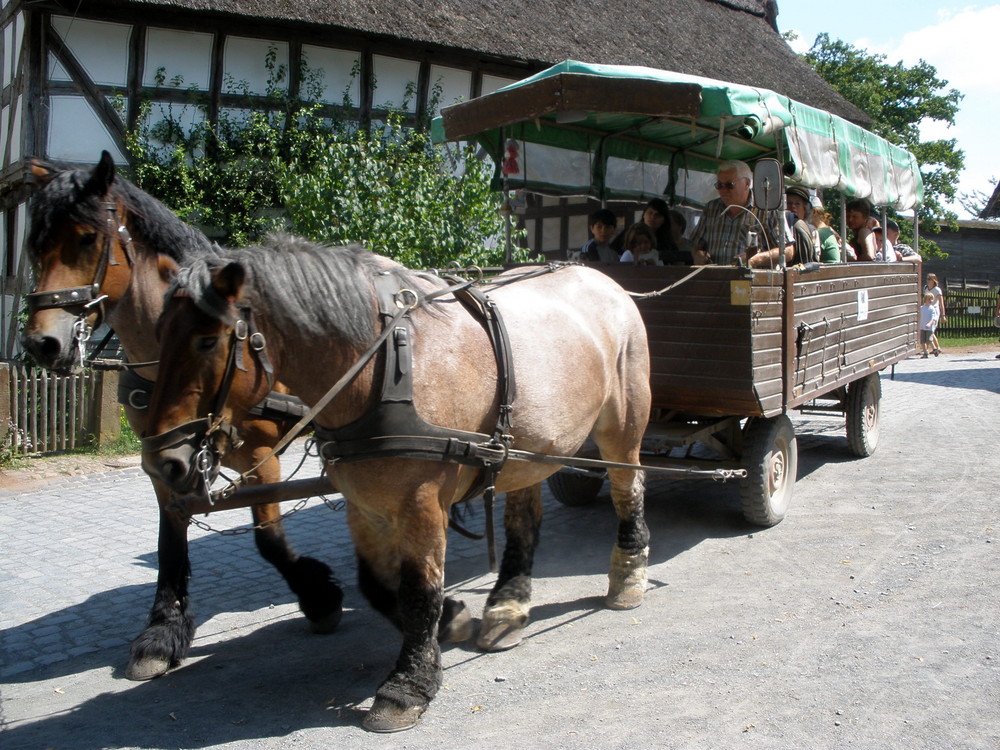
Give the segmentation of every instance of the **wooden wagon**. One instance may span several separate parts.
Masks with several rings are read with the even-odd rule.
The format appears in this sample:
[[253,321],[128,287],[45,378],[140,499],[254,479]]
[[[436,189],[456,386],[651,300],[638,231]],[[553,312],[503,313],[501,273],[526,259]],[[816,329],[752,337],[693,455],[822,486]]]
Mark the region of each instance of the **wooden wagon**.
[[[920,265],[911,263],[837,264],[785,268],[783,258],[779,268],[764,270],[719,266],[698,268],[609,265],[601,268],[632,292],[669,291],[637,302],[646,322],[651,354],[653,413],[642,464],[652,467],[707,466],[747,470],[741,487],[744,515],[753,523],[769,526],[781,520],[788,506],[796,473],[797,449],[789,412],[798,409],[845,414],[849,449],[860,457],[874,452],[879,436],[880,372],[913,351],[917,342]],[[519,189],[555,196],[588,196],[601,201],[658,198],[694,207],[710,196],[718,164],[734,158],[757,164],[776,159],[754,198],[762,208],[784,208],[784,178],[804,187],[838,191],[842,196],[862,197],[885,209],[907,210],[919,205],[923,191],[919,168],[913,155],[854,124],[769,90],[641,67],[598,65],[567,61],[492,94],[446,108],[432,126],[437,141],[476,141],[496,164],[496,187],[506,193]],[[589,501],[600,489],[601,476],[578,471],[563,471],[548,481],[558,499],[569,504]],[[709,449],[675,455],[697,444]]]
[[[603,270],[632,292],[650,293],[681,282],[661,296],[638,301],[649,336],[653,409],[642,462],[648,466],[675,467],[679,465],[747,470],[740,483],[744,517],[764,527],[780,521],[788,507],[796,474],[797,448],[789,412],[796,409],[846,416],[848,448],[856,456],[869,456],[879,443],[880,372],[914,351],[917,338],[919,264],[881,264],[826,265],[808,272],[797,268],[769,271],[709,265],[697,271],[684,267],[603,266]],[[557,499],[570,505],[588,502],[598,493],[603,478],[596,472],[561,471],[549,481]]]

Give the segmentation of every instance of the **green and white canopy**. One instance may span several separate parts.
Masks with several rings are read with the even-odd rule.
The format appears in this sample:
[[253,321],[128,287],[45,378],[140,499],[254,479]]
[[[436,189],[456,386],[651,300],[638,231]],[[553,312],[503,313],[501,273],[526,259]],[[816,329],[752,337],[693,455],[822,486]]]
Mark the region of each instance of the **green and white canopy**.
[[699,203],[715,194],[710,190],[718,163],[736,158],[752,163],[762,157],[780,158],[789,177],[805,187],[835,189],[852,198],[867,198],[875,205],[907,210],[922,202],[923,187],[917,162],[911,153],[840,117],[794,101],[772,91],[644,67],[591,64],[567,61],[485,96],[445,108],[431,126],[435,142],[474,140],[487,150],[505,174],[509,187],[557,195],[588,195],[605,199],[646,199],[666,194],[682,202]]

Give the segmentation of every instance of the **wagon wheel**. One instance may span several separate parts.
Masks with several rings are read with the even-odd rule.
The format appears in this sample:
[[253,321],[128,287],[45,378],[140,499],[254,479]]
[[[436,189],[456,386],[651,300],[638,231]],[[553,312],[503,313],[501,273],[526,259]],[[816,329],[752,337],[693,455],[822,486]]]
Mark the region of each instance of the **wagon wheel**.
[[850,384],[847,389],[846,408],[846,427],[849,451],[857,457],[867,457],[874,453],[878,444],[880,433],[880,422],[879,417],[881,390],[879,373],[873,373]]
[[602,489],[606,473],[588,474],[562,470],[547,478],[548,486],[554,497],[562,504],[571,507],[581,507],[593,503]]
[[782,520],[789,506],[797,473],[797,445],[792,424],[786,415],[770,419],[755,418],[749,421],[744,430],[744,451],[742,461],[748,476],[741,481],[740,492],[743,514],[748,522],[762,526],[773,526]]

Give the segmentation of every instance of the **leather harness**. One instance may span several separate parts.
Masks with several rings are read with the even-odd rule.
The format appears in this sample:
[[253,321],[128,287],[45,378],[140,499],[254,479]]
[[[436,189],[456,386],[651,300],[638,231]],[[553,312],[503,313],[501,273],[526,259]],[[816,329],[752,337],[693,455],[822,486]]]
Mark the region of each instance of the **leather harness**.
[[[384,365],[380,397],[365,414],[350,424],[337,428],[315,427],[315,434],[320,444],[320,454],[326,462],[349,462],[379,458],[402,457],[450,462],[483,467],[478,480],[462,499],[470,499],[491,488],[496,474],[502,467],[513,438],[510,434],[513,402],[516,394],[509,339],[500,313],[494,302],[478,289],[455,278],[448,280],[461,287],[454,291],[456,298],[476,317],[482,320],[491,342],[497,365],[500,405],[497,423],[492,435],[442,427],[429,423],[418,414],[413,399],[412,350],[412,322],[407,314],[397,320],[395,329],[383,345]],[[383,326],[392,318],[399,285],[390,275],[380,275],[374,279]]]

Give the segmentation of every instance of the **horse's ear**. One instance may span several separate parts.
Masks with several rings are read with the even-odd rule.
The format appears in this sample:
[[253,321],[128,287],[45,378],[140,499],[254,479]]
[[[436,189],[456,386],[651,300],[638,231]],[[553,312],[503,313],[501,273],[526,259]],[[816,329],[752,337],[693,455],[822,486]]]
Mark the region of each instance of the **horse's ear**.
[[157,265],[159,275],[162,281],[166,283],[170,283],[179,268],[178,263],[168,256],[162,254],[158,256]]
[[99,161],[95,167],[87,184],[88,190],[94,194],[103,196],[108,192],[115,175],[115,166],[113,158],[107,150],[103,150]]
[[239,262],[231,262],[213,274],[212,286],[219,295],[230,302],[234,302],[240,295],[245,279],[245,270]]
[[32,181],[40,187],[45,185],[55,176],[55,170],[51,165],[33,157],[28,159],[28,171],[33,179]]

